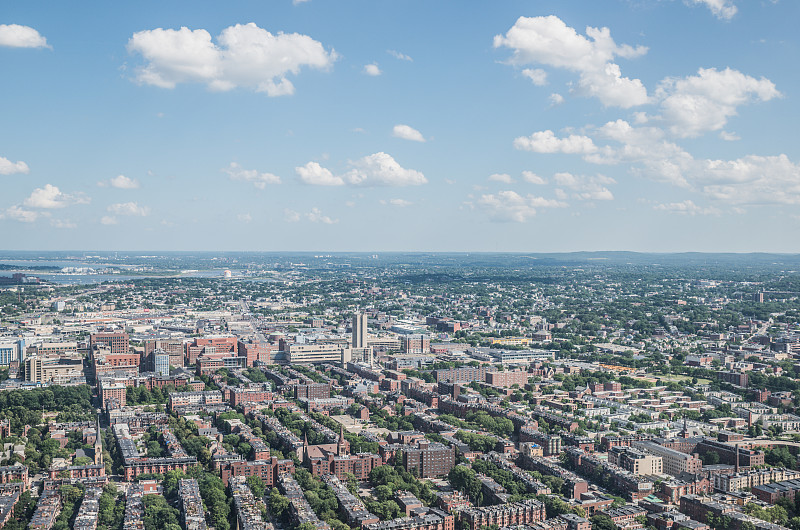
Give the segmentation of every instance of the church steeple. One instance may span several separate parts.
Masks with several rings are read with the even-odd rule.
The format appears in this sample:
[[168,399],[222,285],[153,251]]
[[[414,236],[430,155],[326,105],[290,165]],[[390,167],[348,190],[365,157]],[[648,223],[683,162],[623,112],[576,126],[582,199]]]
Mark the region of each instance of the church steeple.
[[98,414],[96,422],[96,437],[94,445],[94,465],[103,465],[102,442],[102,435],[100,427],[100,423],[99,414]]
[[340,431],[339,438],[337,442],[337,456],[346,456],[348,452],[347,445],[344,435],[344,431],[343,424],[340,424]]

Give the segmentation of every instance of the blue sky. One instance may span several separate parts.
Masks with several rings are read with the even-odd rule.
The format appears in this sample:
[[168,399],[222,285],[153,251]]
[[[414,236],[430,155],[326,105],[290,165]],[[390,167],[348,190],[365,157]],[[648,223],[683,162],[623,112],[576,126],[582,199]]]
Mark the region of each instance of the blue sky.
[[559,251],[586,250],[800,252],[800,151],[794,126],[798,114],[799,3],[787,0],[429,1],[265,0],[249,2],[4,2],[0,14],[0,190],[0,247],[11,249],[425,251]]

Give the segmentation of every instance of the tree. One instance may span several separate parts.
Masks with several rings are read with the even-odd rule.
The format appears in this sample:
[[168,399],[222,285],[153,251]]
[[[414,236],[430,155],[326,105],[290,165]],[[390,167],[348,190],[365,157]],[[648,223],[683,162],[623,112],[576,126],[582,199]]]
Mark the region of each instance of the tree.
[[616,526],[611,518],[605,515],[599,514],[591,517],[592,530],[616,530]]
[[269,503],[270,509],[273,515],[281,519],[285,519],[288,514],[287,510],[288,510],[290,503],[288,498],[280,494],[279,490],[273,487],[270,492]]
[[252,492],[254,496],[257,500],[263,498],[266,488],[265,484],[261,478],[257,476],[248,476],[246,481]]

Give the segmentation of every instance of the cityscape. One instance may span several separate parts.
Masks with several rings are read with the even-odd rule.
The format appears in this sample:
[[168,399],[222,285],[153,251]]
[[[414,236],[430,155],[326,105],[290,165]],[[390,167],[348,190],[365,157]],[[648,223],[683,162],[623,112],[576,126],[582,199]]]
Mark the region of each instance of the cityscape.
[[[800,528],[795,495],[800,489],[800,255],[583,253],[565,254],[458,254],[129,253],[7,252],[0,254],[0,367],[0,520],[4,528],[157,529],[383,530],[764,529]],[[85,273],[103,270],[111,279]]]
[[800,530],[800,152],[794,116],[800,115],[800,2],[793,0],[290,0],[77,2],[4,0],[0,9],[0,413],[0,530]]

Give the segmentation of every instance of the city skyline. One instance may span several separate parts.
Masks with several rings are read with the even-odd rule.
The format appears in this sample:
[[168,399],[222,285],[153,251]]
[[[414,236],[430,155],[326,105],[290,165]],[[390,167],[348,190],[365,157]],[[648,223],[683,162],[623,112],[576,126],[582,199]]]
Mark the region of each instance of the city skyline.
[[51,2],[37,8],[21,2],[7,4],[0,18],[0,56],[7,79],[0,100],[5,126],[0,133],[0,228],[5,249],[61,249],[154,250],[560,252],[590,250],[749,252],[800,252],[800,244],[785,237],[800,227],[800,157],[789,118],[798,112],[796,56],[800,42],[793,28],[800,6],[784,1],[703,0],[586,2],[411,3],[284,0],[267,3],[195,4],[194,9],[148,2],[131,6],[84,3],[73,7]]

